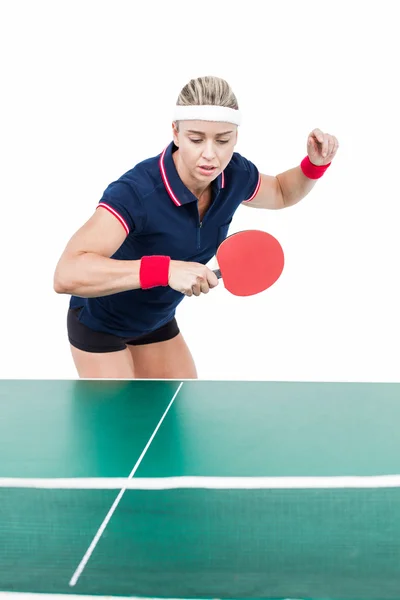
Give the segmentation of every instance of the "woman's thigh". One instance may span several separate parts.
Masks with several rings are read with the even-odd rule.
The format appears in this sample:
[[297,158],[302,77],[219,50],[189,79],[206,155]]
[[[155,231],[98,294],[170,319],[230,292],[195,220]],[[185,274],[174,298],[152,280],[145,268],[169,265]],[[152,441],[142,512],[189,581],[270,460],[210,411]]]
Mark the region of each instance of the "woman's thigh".
[[128,350],[130,353],[133,361],[135,377],[139,379],[197,379],[197,373],[194,361],[190,351],[181,333],[171,339],[164,341],[141,345],[128,345]]
[[188,347],[181,334],[175,318],[150,334],[141,337],[131,343],[125,338],[120,338],[112,334],[92,330],[79,321],[79,309],[71,309],[68,314],[68,333],[72,355],[79,377],[86,378],[118,378],[131,379],[135,378],[146,379],[197,379],[197,374],[194,362]]
[[133,363],[131,355],[128,349],[112,352],[97,353],[84,351],[70,345],[72,355],[76,369],[80,378],[102,378],[131,379],[135,376]]

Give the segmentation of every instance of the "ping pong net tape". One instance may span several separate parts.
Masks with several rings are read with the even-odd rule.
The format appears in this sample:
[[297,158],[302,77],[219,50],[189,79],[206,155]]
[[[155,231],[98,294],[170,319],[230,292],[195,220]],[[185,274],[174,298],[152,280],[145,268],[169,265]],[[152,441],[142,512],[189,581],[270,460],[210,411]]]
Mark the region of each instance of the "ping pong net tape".
[[361,476],[264,477],[213,477],[191,476],[141,478],[12,478],[0,478],[0,488],[63,489],[87,489],[140,490],[197,489],[224,489],[228,490],[241,489],[335,489],[380,488],[395,488],[400,487],[400,473],[391,475]]

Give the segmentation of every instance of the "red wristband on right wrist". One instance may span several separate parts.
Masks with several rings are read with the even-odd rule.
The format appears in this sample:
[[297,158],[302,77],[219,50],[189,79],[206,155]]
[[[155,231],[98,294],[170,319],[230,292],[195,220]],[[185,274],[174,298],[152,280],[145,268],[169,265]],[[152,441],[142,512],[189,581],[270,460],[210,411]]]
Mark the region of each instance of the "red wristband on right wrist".
[[141,258],[139,275],[141,289],[147,289],[159,286],[168,286],[170,259],[168,256],[145,256]]

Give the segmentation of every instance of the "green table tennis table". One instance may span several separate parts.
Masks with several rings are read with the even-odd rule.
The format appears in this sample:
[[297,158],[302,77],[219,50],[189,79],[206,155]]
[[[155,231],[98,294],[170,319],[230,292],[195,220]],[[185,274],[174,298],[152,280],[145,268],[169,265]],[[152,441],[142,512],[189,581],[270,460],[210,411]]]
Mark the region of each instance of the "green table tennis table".
[[1,380],[0,391],[0,598],[31,594],[108,597],[119,596],[154,598],[239,598],[375,600],[400,599],[400,383],[366,383],[74,380]]

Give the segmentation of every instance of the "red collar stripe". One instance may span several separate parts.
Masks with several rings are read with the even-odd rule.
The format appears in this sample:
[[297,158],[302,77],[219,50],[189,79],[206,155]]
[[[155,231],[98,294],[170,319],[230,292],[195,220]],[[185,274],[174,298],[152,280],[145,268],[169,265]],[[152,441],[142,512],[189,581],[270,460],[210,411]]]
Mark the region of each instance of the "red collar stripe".
[[161,174],[163,181],[168,193],[172,200],[177,206],[181,206],[180,202],[173,192],[168,180],[165,168],[164,159],[165,154],[168,147],[167,148],[166,147],[161,155],[159,163]]

